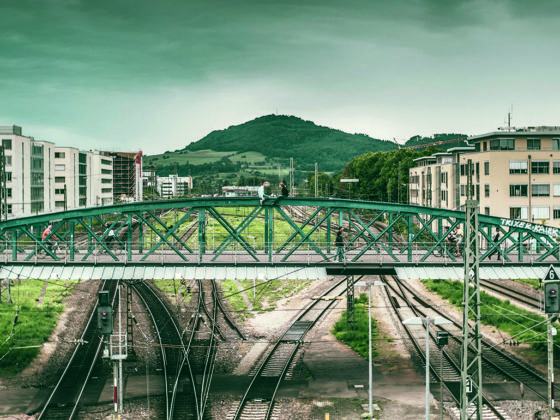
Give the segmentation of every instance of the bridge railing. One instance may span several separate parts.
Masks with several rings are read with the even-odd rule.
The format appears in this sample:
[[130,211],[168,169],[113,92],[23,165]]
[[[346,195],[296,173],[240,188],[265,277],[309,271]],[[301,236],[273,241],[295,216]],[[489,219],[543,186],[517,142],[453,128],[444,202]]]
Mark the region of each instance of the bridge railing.
[[[119,247],[112,246],[107,249],[98,244],[76,244],[72,248],[63,243],[41,244],[26,242],[18,243],[16,260],[40,263],[56,261],[60,263],[81,262],[95,263],[116,262],[176,263],[181,262],[198,263],[284,263],[320,264],[334,262],[383,264],[388,263],[414,263],[427,262],[448,263],[463,262],[462,246],[438,242],[409,243],[402,241],[394,241],[382,246],[375,243],[359,243],[347,244],[339,251],[333,242],[321,241],[300,244],[297,249],[280,247],[277,241],[267,242],[252,239],[248,245],[234,242],[222,248],[219,241],[209,241],[202,246],[198,243],[190,244],[189,249],[180,250],[164,243],[154,251],[146,246],[146,242],[131,241]],[[479,251],[483,261],[518,261],[520,256],[518,250],[507,249],[512,245],[506,242],[494,248],[492,243],[482,243]],[[541,254],[535,245],[526,244],[522,253],[522,261],[526,263],[537,262]],[[4,246],[4,250],[0,255],[0,261],[7,263],[14,261],[13,244],[8,242],[0,242]]]

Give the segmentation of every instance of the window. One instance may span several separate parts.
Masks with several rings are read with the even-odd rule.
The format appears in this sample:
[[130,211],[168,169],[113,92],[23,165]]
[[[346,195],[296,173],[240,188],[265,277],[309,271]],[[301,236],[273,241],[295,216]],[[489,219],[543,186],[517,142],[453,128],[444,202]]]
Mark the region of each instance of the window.
[[481,146],[480,147],[480,143],[477,142],[477,143],[474,144],[475,148],[476,153],[477,152],[480,152]]
[[527,150],[541,150],[541,140],[539,139],[527,139]]
[[12,140],[10,139],[2,139],[2,145],[5,151],[6,150],[12,150]]
[[59,165],[55,165],[55,170],[60,171],[64,171],[65,169],[65,165],[63,164],[57,164]]
[[483,151],[487,151],[487,142],[483,142]]
[[527,207],[510,207],[510,218],[513,219],[527,219]]
[[553,150],[555,151],[559,151],[560,149],[560,139],[554,139],[552,140],[553,144]]
[[6,166],[11,166],[12,164],[12,156],[5,156],[5,162]]
[[57,188],[59,189],[55,189],[55,194],[64,194],[64,188]]
[[107,159],[101,159],[101,164],[106,165],[112,165],[112,161]]
[[550,194],[550,185],[548,184],[533,184],[532,187],[532,194],[530,194],[534,197],[549,196]]
[[489,197],[490,195],[490,186],[489,184],[485,184],[484,187],[484,195],[485,197]]
[[550,215],[550,211],[549,213],[550,208],[547,206],[534,206],[536,207],[532,207],[532,219],[548,219]]
[[466,185],[462,184],[464,185],[460,185],[460,194],[463,198],[466,194],[465,189],[466,191]]
[[484,164],[484,175],[490,175],[490,163],[489,161],[485,161]]
[[553,195],[556,196],[560,196],[560,184],[553,184]]
[[528,166],[526,160],[510,160],[509,165],[509,173],[512,174],[528,174],[527,170]]
[[6,181],[8,182],[12,181],[12,173],[10,172],[6,172]]
[[101,191],[103,193],[110,193],[112,192],[112,188],[102,188]]
[[554,207],[553,212],[553,219],[560,219],[560,208],[556,207]]
[[55,152],[55,158],[65,158],[65,152]]
[[490,150],[515,150],[515,140],[513,139],[496,139],[490,141]]
[[112,183],[112,179],[101,179],[101,183],[104,184]]
[[101,169],[101,174],[112,174],[112,170],[110,169]]
[[553,174],[560,174],[560,161],[553,161]]
[[490,215],[490,209],[489,207],[485,207],[484,209],[485,215]]
[[527,197],[528,195],[528,185],[526,184],[511,184],[510,187],[510,197]]
[[65,183],[65,177],[55,177],[55,183]]
[[549,161],[540,161],[536,160],[531,162],[531,170],[533,174],[549,174]]
[[11,198],[12,196],[12,188],[7,188],[6,190],[7,194],[7,198]]
[[65,202],[63,200],[61,201],[55,201],[55,207],[58,208],[62,208],[62,210],[65,206]]

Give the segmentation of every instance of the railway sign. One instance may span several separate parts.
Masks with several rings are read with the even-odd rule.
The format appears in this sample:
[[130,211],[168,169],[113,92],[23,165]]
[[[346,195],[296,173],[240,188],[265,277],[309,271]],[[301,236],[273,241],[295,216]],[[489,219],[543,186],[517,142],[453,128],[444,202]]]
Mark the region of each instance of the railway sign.
[[470,376],[467,376],[466,379],[465,388],[466,386],[467,393],[469,393],[469,394],[473,392],[473,388],[472,379]]
[[545,282],[543,283],[550,282],[559,282],[560,280],[560,278],[552,265],[551,265],[548,270],[541,282]]
[[359,182],[359,179],[347,179],[344,178],[340,179],[340,182],[343,183],[354,183]]

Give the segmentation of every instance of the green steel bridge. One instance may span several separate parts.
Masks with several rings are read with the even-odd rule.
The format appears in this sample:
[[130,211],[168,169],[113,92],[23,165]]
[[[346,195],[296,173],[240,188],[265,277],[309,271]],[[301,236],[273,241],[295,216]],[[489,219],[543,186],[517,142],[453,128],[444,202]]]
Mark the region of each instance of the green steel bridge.
[[[229,266],[234,265],[257,266],[326,266],[331,270],[357,270],[361,267],[431,266],[463,266],[463,260],[448,243],[448,234],[456,227],[464,231],[465,212],[403,204],[322,198],[269,198],[262,206],[257,198],[227,198],[219,197],[139,202],[50,213],[0,222],[0,264],[4,266],[28,264],[39,265],[68,264],[103,265],[162,265]],[[549,266],[559,260],[560,229],[542,225],[478,214],[479,260],[481,264],[497,264],[497,255],[501,257],[500,265]],[[344,261],[335,260],[334,232],[340,227],[344,228]],[[52,232],[43,240],[42,233],[50,223]],[[502,235],[496,243],[491,239],[498,230]],[[110,239],[111,229],[116,235]]]

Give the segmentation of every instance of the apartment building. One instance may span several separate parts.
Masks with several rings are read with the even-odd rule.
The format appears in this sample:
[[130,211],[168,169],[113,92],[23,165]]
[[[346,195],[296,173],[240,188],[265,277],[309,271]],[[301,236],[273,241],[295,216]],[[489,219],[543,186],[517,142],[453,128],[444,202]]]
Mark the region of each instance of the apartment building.
[[157,187],[158,193],[161,198],[165,198],[180,197],[186,195],[192,187],[192,177],[179,177],[176,175],[170,175],[166,177],[157,177]]
[[0,136],[5,158],[6,186],[6,212],[8,218],[24,217],[52,210],[53,187],[48,182],[53,172],[51,161],[53,153],[54,144],[46,141],[37,141],[32,137],[22,135],[22,128],[14,125],[0,127]]
[[108,205],[113,203],[113,189],[112,185],[113,179],[112,169],[113,163],[112,158],[104,156],[97,151],[84,151],[71,147],[56,147],[54,152],[55,194],[55,207],[56,211],[75,209],[75,208]]
[[439,153],[415,160],[416,166],[409,171],[409,203],[418,205],[454,209],[460,209],[464,205],[467,194],[467,164],[470,159],[474,168],[473,175],[474,197],[479,203],[481,213],[506,218],[523,220],[560,228],[560,127],[550,127],[546,126],[493,132],[468,138],[472,147],[450,149],[445,153]]

